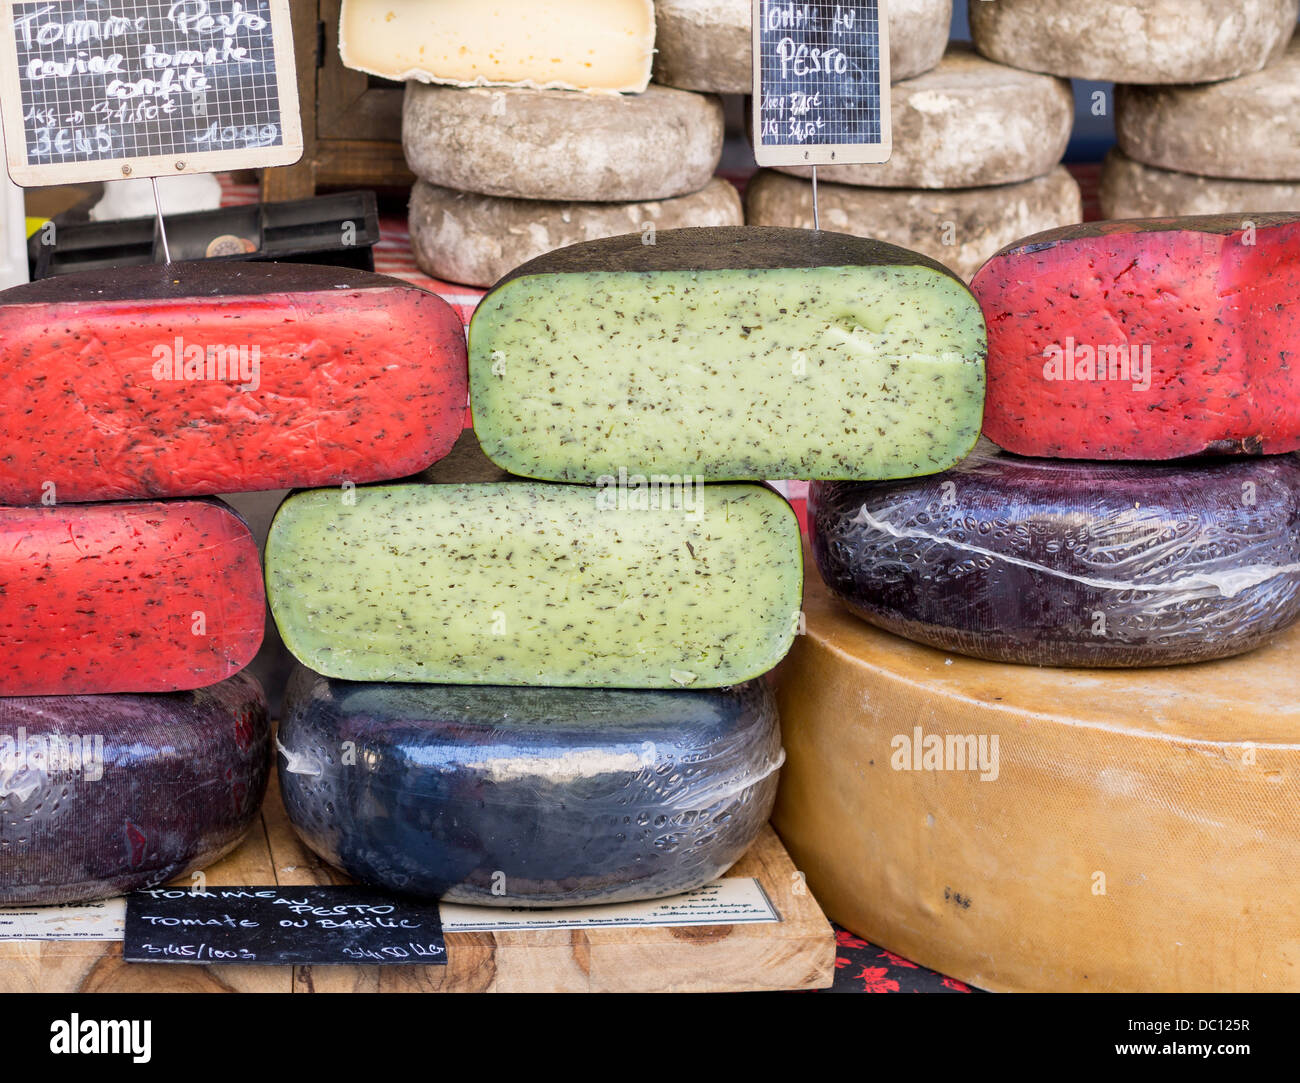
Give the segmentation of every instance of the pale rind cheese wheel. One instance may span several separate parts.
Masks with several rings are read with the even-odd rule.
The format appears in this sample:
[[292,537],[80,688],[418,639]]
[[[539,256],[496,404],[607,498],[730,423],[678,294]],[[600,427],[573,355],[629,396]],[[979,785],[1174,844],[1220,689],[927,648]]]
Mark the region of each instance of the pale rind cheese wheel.
[[[1300,862],[1300,700],[1295,694],[1300,628],[1243,657],[1191,667],[1124,671],[1042,669],[968,659],[896,638],[843,611],[813,574],[806,588],[806,631],[779,672],[778,701],[787,756],[773,822],[826,915],[874,944],[981,988],[997,991],[1300,991],[1300,909],[1295,904],[1295,871]],[[989,770],[979,770],[981,742]]]

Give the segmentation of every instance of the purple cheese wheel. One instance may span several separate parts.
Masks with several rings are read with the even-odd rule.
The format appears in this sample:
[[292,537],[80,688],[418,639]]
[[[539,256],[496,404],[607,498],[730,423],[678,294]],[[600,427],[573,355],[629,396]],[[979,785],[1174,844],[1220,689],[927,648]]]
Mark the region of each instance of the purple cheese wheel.
[[762,678],[718,690],[634,690],[340,682],[300,667],[289,684],[279,739],[281,792],[291,822],[310,850],[359,879],[402,893],[474,905],[540,907],[627,902],[679,894],[715,880],[744,854],[769,819],[784,756],[773,692]]
[[0,698],[0,905],[67,904],[104,898],[159,884],[215,862],[239,845],[259,812],[269,773],[271,740],[265,697],[258,682],[245,672],[205,689],[182,693]]
[[1055,666],[1134,667],[1197,662],[1240,654],[1259,645],[1300,619],[1300,463],[1295,456],[1126,464],[1029,459],[1003,453],[984,440],[970,458],[944,474],[906,482],[813,484],[809,497],[810,534],[815,561],[830,591],[851,611],[883,629],[940,649],[991,660]]

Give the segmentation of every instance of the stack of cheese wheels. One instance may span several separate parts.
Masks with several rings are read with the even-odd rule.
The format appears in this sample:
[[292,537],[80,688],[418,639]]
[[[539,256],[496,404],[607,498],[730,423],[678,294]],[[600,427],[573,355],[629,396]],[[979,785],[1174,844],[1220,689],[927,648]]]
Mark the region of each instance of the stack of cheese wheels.
[[[888,164],[827,166],[818,169],[820,220],[824,228],[879,238],[923,251],[969,279],[985,260],[1003,246],[1024,235],[1083,219],[1080,188],[1061,163],[1073,127],[1074,105],[1069,80],[1019,69],[978,55],[967,43],[953,42],[934,68],[892,86],[893,154]],[[746,193],[746,220],[754,224],[812,227],[814,219],[810,166],[785,166],[755,176]]]
[[[1107,217],[1124,218],[1300,210],[1300,130],[1295,118],[1300,111],[1300,39],[1297,35],[1280,57],[1260,71],[1221,82],[1186,86],[1121,85],[1116,92],[1116,118],[1119,146],[1107,158],[1101,186],[1102,210]],[[1299,6],[1295,1],[1280,6],[1293,11]]]
[[783,753],[767,674],[787,653],[798,629],[803,573],[798,523],[788,502],[761,479],[804,476],[912,477],[956,464],[976,441],[983,408],[985,326],[966,285],[926,257],[861,238],[793,230],[724,227],[662,231],[652,246],[639,233],[580,244],[538,257],[500,281],[481,302],[469,328],[474,435],[417,483],[356,489],[351,504],[322,489],[292,496],[277,514],[267,545],[269,601],[286,645],[306,667],[289,691],[280,735],[282,788],[291,820],[309,847],[354,876],[406,892],[490,905],[546,906],[652,898],[703,885],[735,862],[769,816]]
[[462,322],[441,299],[396,280],[350,270],[292,265],[177,262],[167,266],[55,277],[0,293],[0,720],[0,902],[67,904],[152,885],[215,860],[237,844],[257,816],[270,764],[270,732],[263,689],[244,671],[262,642],[266,605],[258,547],[246,522],[216,495],[300,485],[353,484],[421,470],[448,452],[462,425],[467,375]]
[[418,265],[436,278],[486,287],[515,266],[547,251],[588,239],[681,227],[740,224],[743,215],[735,187],[714,176],[722,152],[725,117],[718,97],[649,83],[655,43],[655,14],[653,0],[629,0],[596,4],[573,0],[506,0],[486,6],[471,0],[395,4],[388,0],[343,0],[339,47],[344,65],[407,83],[402,135],[407,161],[418,178],[410,205],[410,234]]
[[[954,469],[921,480],[815,484],[810,495],[810,540],[822,582],[810,588],[806,629],[784,668],[779,699],[790,758],[775,821],[829,915],[888,948],[992,990],[1300,990],[1300,923],[1285,872],[1300,856],[1300,720],[1289,684],[1300,647],[1300,405],[1290,373],[1300,342],[1300,214],[1275,214],[1243,226],[1237,216],[1098,223],[1034,235],[994,256],[972,283],[990,329],[984,445]],[[1214,892],[1197,890],[1193,870],[1214,868]]]

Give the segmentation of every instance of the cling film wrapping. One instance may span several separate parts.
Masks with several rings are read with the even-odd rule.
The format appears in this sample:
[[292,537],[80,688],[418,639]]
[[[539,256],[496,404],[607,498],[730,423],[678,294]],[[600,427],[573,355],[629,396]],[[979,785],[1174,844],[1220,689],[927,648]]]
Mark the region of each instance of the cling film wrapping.
[[713,692],[407,685],[334,681],[300,667],[291,680],[278,739],[281,786],[288,815],[304,842],[324,859],[362,880],[405,893],[479,905],[546,906],[636,901],[677,894],[714,880],[745,852],[769,817],[783,755],[772,693],[762,679]]
[[984,440],[970,459],[943,474],[904,483],[815,483],[810,492],[810,529],[816,563],[831,592],[854,613],[887,630],[938,648],[993,660],[1059,666],[1129,667],[1205,661],[1250,651],[1300,618],[1300,463],[1292,456],[1229,460],[1202,459],[1176,464],[1110,464],[1026,459],[1002,453]]

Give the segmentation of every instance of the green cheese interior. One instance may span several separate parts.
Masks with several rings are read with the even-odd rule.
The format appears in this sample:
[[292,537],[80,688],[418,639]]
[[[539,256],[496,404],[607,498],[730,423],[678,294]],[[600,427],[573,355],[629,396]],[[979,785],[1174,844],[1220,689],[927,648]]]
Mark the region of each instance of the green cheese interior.
[[650,688],[711,688],[735,684],[769,671],[792,644],[801,602],[802,558],[797,520],[786,501],[766,487],[741,485],[651,490],[632,477],[624,489],[575,487],[522,482],[470,485],[402,485],[304,492],[289,498],[275,517],[267,547],[267,585],[273,613],[287,647],[300,661],[323,675],[350,680],[475,684]]
[[523,276],[488,295],[470,325],[471,383],[475,427],[485,452],[503,468],[526,477],[591,482],[624,468],[725,480],[780,478],[876,480],[919,476],[946,470],[969,453],[980,433],[984,397],[985,325],[977,303],[962,283],[929,267],[883,266],[748,270],[576,273]]

